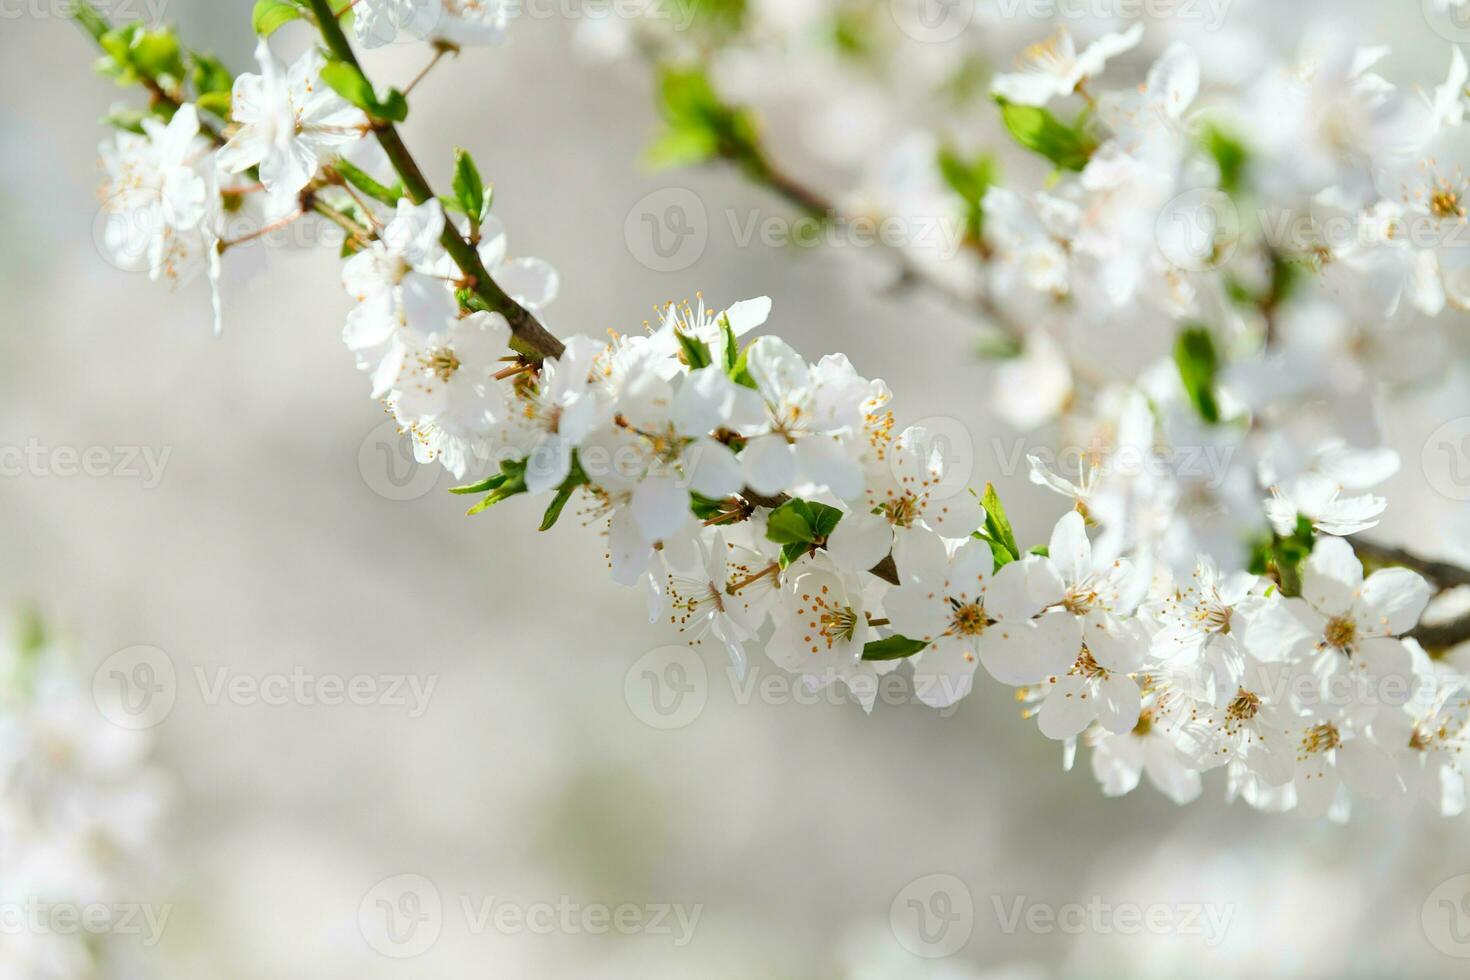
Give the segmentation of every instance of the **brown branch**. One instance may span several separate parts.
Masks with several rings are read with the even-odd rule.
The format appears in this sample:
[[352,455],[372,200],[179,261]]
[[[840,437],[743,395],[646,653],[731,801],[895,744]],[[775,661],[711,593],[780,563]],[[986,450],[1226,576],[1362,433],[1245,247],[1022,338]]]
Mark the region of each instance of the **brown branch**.
[[[1402,548],[1353,539],[1352,544],[1359,558],[1366,565],[1380,567],[1403,567],[1419,573],[1434,585],[1437,594],[1457,587],[1470,586],[1470,569],[1442,560],[1427,558]],[[1431,655],[1440,655],[1452,648],[1470,641],[1470,612],[1455,619],[1440,623],[1421,623],[1404,636],[1418,641]]]
[[[519,348],[536,358],[561,356],[564,350],[562,342],[548,331],[533,314],[504,292],[492,279],[474,247],[447,221],[440,242],[472,286],[473,292],[489,309],[505,316]],[[431,187],[391,121],[374,119],[373,129],[379,143],[398,174],[409,197],[419,205],[435,198]],[[326,0],[310,0],[319,28],[332,56],[361,70],[352,48]]]

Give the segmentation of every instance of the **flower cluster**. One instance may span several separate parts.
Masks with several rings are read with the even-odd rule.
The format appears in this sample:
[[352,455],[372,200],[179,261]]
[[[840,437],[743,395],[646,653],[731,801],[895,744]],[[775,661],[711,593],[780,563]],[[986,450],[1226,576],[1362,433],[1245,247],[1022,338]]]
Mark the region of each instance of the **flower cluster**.
[[[1398,100],[1364,53],[1330,48],[1258,82],[1208,113],[1195,110],[1202,68],[1189,46],[1170,45],[1136,87],[1093,93],[1103,69],[1141,45],[1138,27],[1079,47],[1065,34],[1028,51],[1020,70],[992,80],[1005,131],[1057,171],[1034,191],[998,187],[989,166],[945,152],[929,162],[936,192],[915,193],[914,169],[867,200],[949,202],[968,229],[962,253],[918,262],[1012,328],[1012,348],[995,386],[1007,417],[1031,425],[1056,418],[1081,453],[1075,474],[1034,456],[1031,476],[1070,502],[1046,544],[1022,548],[993,489],[974,492],[923,428],[896,429],[889,390],[836,353],[811,362],[775,335],[753,336],[773,310],[765,297],[722,308],[670,303],[642,330],[555,340],[538,322],[560,285],[544,261],[513,257],[472,159],[457,156],[452,195],[434,197],[392,126],[408,112],[403,92],[373,89],[323,0],[309,5],[333,57],[312,51],[284,69],[261,40],[259,73],[234,78],[223,130],[202,130],[198,106],[177,93],[168,125],[151,118],[103,151],[128,207],[157,217],[125,246],[166,272],[197,238],[215,259],[233,243],[210,233],[210,220],[257,196],[263,223],[328,220],[345,230],[343,285],[353,303],[342,335],[376,398],[413,437],[419,458],[466,477],[476,514],[514,495],[545,498],[544,530],[579,496],[587,519],[605,528],[611,577],[646,594],[651,612],[699,641],[712,636],[741,671],[753,646],[816,688],[839,683],[870,710],[880,678],[907,661],[918,699],[945,708],[969,694],[978,669],[1015,690],[1044,737],[1092,746],[1092,767],[1109,794],[1149,781],[1180,803],[1198,796],[1203,771],[1226,769],[1230,794],[1264,809],[1345,815],[1352,796],[1416,795],[1449,814],[1465,807],[1459,766],[1467,683],[1411,638],[1432,590],[1414,571],[1384,568],[1367,577],[1346,536],[1374,527],[1387,502],[1369,492],[1399,465],[1380,441],[1370,407],[1382,385],[1435,367],[1413,344],[1440,336],[1460,292],[1449,233],[1467,222],[1448,137],[1463,120],[1464,64],[1456,53],[1449,82],[1430,100]],[[672,147],[733,155],[749,172],[776,184],[749,120],[691,74],[679,75]],[[1344,244],[1280,240],[1273,218],[1338,213],[1383,232]],[[354,14],[360,41],[383,44],[413,19],[415,5],[363,1]],[[1255,131],[1249,148],[1232,134],[1258,102],[1290,108],[1279,134]],[[457,4],[434,27],[471,20],[493,35],[504,25],[498,5]],[[1083,117],[1068,124],[1047,106],[1068,97],[1084,100]],[[1406,233],[1427,223],[1444,235],[1427,243]],[[436,60],[454,43],[435,33]]]
[[[146,855],[153,850],[167,792],[162,776],[147,764],[151,741],[144,733],[119,727],[103,718],[63,647],[49,640],[36,623],[30,623],[19,642],[6,642],[0,652],[0,840],[0,901],[8,908],[7,927],[0,948],[0,974],[78,980],[123,975],[99,936],[111,930],[106,922],[76,923],[82,910],[109,908],[117,915],[116,901],[137,898],[131,890],[151,873]],[[70,909],[76,913],[72,925],[37,910]],[[124,935],[131,927],[114,930]]]

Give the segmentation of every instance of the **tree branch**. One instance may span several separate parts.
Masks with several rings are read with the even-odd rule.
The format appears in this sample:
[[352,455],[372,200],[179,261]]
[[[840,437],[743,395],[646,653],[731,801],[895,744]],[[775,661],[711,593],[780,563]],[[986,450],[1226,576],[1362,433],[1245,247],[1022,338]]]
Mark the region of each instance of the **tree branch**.
[[[1453,588],[1470,585],[1470,570],[1446,561],[1427,558],[1402,548],[1384,545],[1354,538],[1351,542],[1359,558],[1366,565],[1381,567],[1403,567],[1419,573],[1433,584],[1438,594]],[[1430,654],[1441,654],[1456,646],[1470,641],[1470,612],[1455,619],[1441,623],[1421,623],[1405,636],[1417,640]]]
[[[440,238],[444,248],[472,285],[472,291],[488,308],[505,316],[520,350],[538,360],[543,357],[560,357],[565,349],[563,343],[544,328],[534,315],[514,300],[495,283],[481,261],[477,251],[449,222]],[[403,183],[405,191],[416,204],[423,204],[434,198],[432,189],[391,121],[373,120],[373,128],[378,141]],[[361,70],[355,55],[327,0],[309,0],[322,36],[332,56]]]

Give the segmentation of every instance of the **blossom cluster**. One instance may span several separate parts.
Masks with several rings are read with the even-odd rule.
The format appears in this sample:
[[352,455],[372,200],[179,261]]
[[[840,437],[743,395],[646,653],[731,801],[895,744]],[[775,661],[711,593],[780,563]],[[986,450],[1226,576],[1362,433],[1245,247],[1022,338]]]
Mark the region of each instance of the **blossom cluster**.
[[[1107,793],[1130,791],[1144,776],[1179,803],[1199,795],[1203,771],[1225,769],[1229,793],[1263,809],[1346,816],[1352,797],[1413,796],[1448,814],[1462,811],[1466,680],[1409,638],[1432,595],[1422,577],[1399,567],[1365,573],[1346,537],[1375,525],[1387,502],[1368,492],[1397,468],[1371,417],[1379,388],[1437,363],[1410,352],[1416,339],[1437,338],[1459,293],[1451,241],[1405,240],[1396,229],[1422,218],[1448,231],[1466,221],[1461,170],[1450,168],[1448,138],[1462,122],[1466,66],[1456,53],[1449,82],[1429,100],[1394,102],[1391,85],[1369,72],[1374,53],[1329,49],[1205,113],[1194,111],[1202,70],[1189,46],[1168,46],[1139,86],[1093,93],[1107,64],[1141,44],[1139,27],[1077,47],[1066,33],[1028,52],[1023,68],[991,81],[1007,132],[1061,175],[1035,191],[1000,188],[979,168],[919,168],[954,185],[920,197],[965,211],[970,247],[944,259],[946,282],[1021,328],[995,386],[1006,416],[1029,425],[1056,419],[1088,450],[1077,474],[1032,459],[1032,478],[1069,499],[1046,544],[1020,546],[996,493],[960,486],[930,432],[896,428],[889,389],[834,353],[812,362],[763,327],[773,308],[766,297],[722,307],[669,303],[646,329],[559,341],[555,351],[529,351],[513,320],[541,317],[560,289],[556,271],[540,260],[513,257],[472,160],[460,155],[451,197],[406,192],[371,143],[407,111],[401,92],[377,93],[353,64],[311,50],[288,69],[261,39],[258,73],[234,78],[223,130],[204,129],[199,106],[181,99],[167,124],[151,117],[103,148],[115,201],[149,219],[111,245],[164,276],[201,251],[215,273],[231,243],[211,230],[218,214],[258,207],[262,224],[330,219],[348,232],[342,283],[352,303],[342,335],[377,399],[411,435],[420,459],[474,479],[457,492],[481,496],[472,514],[520,494],[544,497],[547,529],[577,496],[606,535],[611,577],[646,594],[651,616],[723,647],[739,670],[755,646],[816,689],[838,683],[871,710],[880,677],[907,661],[919,700],[946,708],[970,693],[977,670],[1014,689],[1045,738],[1092,747],[1092,767]],[[1338,209],[1385,234],[1347,246],[1274,242],[1266,220],[1221,237],[1221,221],[1259,203],[1261,216]],[[361,0],[354,15],[360,41],[377,43],[402,17],[391,2]],[[1260,101],[1289,107],[1279,134],[1254,130],[1249,151],[1232,134]],[[1222,466],[1207,473],[1180,464],[1185,449],[1213,451]],[[1066,97],[1084,100],[1083,118],[1066,124],[1046,106]],[[1079,359],[1121,351],[1129,361],[1082,370]],[[691,115],[721,125],[738,118],[717,109]],[[466,249],[496,291],[468,271]],[[1209,230],[1203,253],[1190,234]]]
[[20,639],[0,646],[0,882],[0,901],[6,912],[0,944],[0,974],[78,980],[122,975],[120,947],[99,940],[109,932],[122,936],[133,932],[133,925],[119,922],[119,902],[136,900],[135,887],[154,873],[147,856],[154,850],[167,794],[162,776],[149,765],[150,740],[145,733],[117,726],[102,716],[64,647],[31,622]]

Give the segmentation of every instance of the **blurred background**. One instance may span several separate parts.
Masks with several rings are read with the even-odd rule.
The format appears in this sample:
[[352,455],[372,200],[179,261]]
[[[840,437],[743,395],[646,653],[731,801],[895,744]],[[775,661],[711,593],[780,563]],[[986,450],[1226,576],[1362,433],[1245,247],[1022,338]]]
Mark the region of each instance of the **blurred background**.
[[[812,698],[760,654],[740,684],[717,649],[678,654],[679,634],[645,620],[642,597],[608,581],[598,527],[567,519],[546,535],[522,499],[470,521],[438,470],[416,471],[339,338],[346,308],[335,250],[263,245],[232,256],[223,336],[212,336],[204,283],[169,290],[112,266],[96,247],[99,115],[129,94],[90,74],[90,41],[46,4],[26,1],[0,19],[0,445],[38,447],[53,464],[0,480],[0,598],[33,601],[73,638],[85,675],[139,644],[172,674],[173,704],[150,721],[156,766],[168,776],[166,821],[141,899],[174,907],[161,944],[123,952],[140,976],[257,978],[530,977],[1463,977],[1470,939],[1426,928],[1440,883],[1470,872],[1464,821],[1360,806],[1346,828],[1226,805],[1218,772],[1197,804],[1180,809],[1146,785],[1124,799],[1104,799],[1082,760],[1072,773],[1000,685],[983,684],[951,714],[910,703],[901,683],[871,713],[832,693]],[[405,134],[434,180],[445,184],[453,147],[467,146],[490,181],[515,254],[547,258],[563,278],[548,324],[560,333],[633,330],[667,299],[775,297],[771,327],[811,357],[837,349],[894,389],[900,426],[934,418],[968,435],[978,480],[995,480],[1024,540],[1039,540],[1063,506],[1006,461],[1053,436],[1017,433],[991,413],[973,325],[921,296],[874,291],[882,274],[857,250],[740,246],[734,225],[787,210],[725,169],[652,175],[638,164],[656,124],[646,71],[587,58],[577,17],[522,18],[505,48],[467,51],[421,84]],[[1429,432],[1470,410],[1462,374],[1443,390],[1402,400],[1388,423],[1404,461],[1380,538],[1470,558],[1465,504],[1438,493],[1420,461]],[[1412,3],[1322,5],[1363,42],[1396,45],[1383,74],[1405,84],[1441,82],[1449,50]],[[707,208],[707,242],[688,266],[662,272],[633,241],[644,200],[673,189]],[[239,71],[251,65],[250,2],[135,0],[137,16],[160,14]],[[1230,8],[1231,27],[1269,38],[1310,4]],[[411,79],[423,51],[391,45],[368,60],[379,81]],[[105,448],[106,474],[65,476],[61,448]],[[1165,909],[1173,927],[1127,929],[1100,908]],[[271,697],[272,678],[295,678],[316,696]],[[287,29],[274,41],[285,56],[305,46],[306,32]],[[801,146],[776,144],[797,166],[824,173]],[[1045,36],[1046,25],[1011,24],[1020,42]]]

